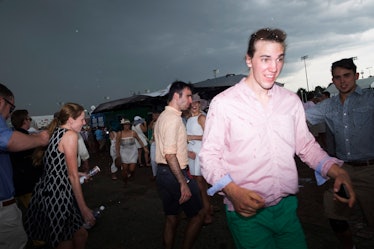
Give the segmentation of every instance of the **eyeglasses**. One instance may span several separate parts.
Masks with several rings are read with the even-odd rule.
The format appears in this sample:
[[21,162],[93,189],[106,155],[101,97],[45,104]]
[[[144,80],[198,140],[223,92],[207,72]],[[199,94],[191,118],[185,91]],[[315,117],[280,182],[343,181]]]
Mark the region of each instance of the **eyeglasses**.
[[251,38],[255,40],[270,40],[274,41],[283,42],[286,38],[287,35],[283,31],[278,29],[273,29],[268,28],[264,29],[261,29],[256,32],[257,33],[252,34],[252,36]]
[[3,97],[3,98],[7,104],[8,103],[11,107],[10,109],[10,113],[12,113],[15,109],[17,107],[6,98]]

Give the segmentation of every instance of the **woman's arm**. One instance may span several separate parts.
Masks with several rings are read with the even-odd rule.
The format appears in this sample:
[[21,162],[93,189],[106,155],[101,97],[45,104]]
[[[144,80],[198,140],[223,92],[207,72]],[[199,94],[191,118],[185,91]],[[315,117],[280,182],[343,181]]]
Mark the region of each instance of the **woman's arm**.
[[147,124],[145,120],[141,125],[140,123],[140,127],[144,134],[147,130]]
[[117,159],[120,155],[120,143],[122,136],[122,131],[120,131],[117,133],[116,140],[116,157]]
[[137,139],[137,140],[144,150],[148,150],[148,147],[144,145],[144,144],[140,138],[139,138],[138,134],[134,131],[132,131],[133,135],[133,137]]
[[62,138],[59,145],[59,150],[65,154],[66,166],[67,164],[68,177],[72,186],[73,192],[79,208],[84,219],[88,224],[95,225],[95,219],[91,211],[87,206],[84,199],[79,179],[77,158],[78,138],[78,134],[73,131],[67,131]]
[[206,115],[202,114],[200,114],[198,118],[198,122],[201,127],[202,127],[202,128],[204,132],[205,128]]

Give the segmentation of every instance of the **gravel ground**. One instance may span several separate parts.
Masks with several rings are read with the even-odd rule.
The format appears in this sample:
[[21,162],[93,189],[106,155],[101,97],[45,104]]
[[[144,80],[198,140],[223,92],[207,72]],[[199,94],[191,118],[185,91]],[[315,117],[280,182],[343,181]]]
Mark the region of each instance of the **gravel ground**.
[[[155,249],[162,248],[162,234],[164,219],[161,202],[157,192],[155,181],[150,180],[152,175],[150,167],[137,168],[133,178],[125,187],[120,177],[116,180],[111,180],[109,169],[110,162],[109,153],[91,153],[90,166],[98,165],[102,170],[93,180],[83,185],[83,191],[89,207],[94,208],[104,204],[106,208],[98,219],[96,225],[89,230],[88,249]],[[330,229],[327,219],[323,216],[322,201],[322,194],[325,187],[317,187],[313,177],[313,171],[298,161],[300,190],[298,194],[299,204],[299,216],[305,232],[309,249],[331,249],[340,248],[337,240]],[[230,234],[227,227],[221,196],[217,195],[211,200],[215,210],[213,223],[203,227],[195,244],[194,249],[231,249],[235,248]],[[358,249],[374,249],[374,238],[364,238],[355,236],[355,241]],[[184,228],[187,221],[182,215],[174,248],[180,248]],[[361,218],[357,216],[353,227],[359,227]]]

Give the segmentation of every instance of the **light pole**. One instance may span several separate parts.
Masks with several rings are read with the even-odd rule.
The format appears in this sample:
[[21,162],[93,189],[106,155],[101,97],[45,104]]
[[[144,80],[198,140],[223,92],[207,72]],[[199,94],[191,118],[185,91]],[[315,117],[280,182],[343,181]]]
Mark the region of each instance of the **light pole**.
[[217,74],[218,72],[219,74],[219,69],[215,69],[213,70],[214,78],[216,78]]
[[305,74],[306,76],[307,90],[309,93],[309,87],[308,80],[307,71],[306,64],[305,60],[308,58],[308,55],[305,55],[301,57],[301,61],[302,59],[304,62]]
[[367,77],[371,77],[372,76],[371,73],[371,68],[373,67],[368,67],[366,68],[369,72],[369,76]]

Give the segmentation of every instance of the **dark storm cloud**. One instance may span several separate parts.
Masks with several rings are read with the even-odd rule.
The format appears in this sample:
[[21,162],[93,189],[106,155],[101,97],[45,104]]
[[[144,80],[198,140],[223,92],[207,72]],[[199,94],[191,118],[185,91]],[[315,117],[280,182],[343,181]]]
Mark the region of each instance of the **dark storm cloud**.
[[[16,95],[17,107],[29,109],[32,114],[49,114],[54,112],[62,102],[74,101],[83,104],[86,108],[113,99],[127,97],[134,92],[155,91],[163,88],[176,79],[193,82],[197,82],[213,77],[213,70],[219,69],[218,77],[229,73],[246,74],[247,70],[243,61],[249,35],[260,27],[280,27],[288,33],[287,61],[279,81],[287,82],[286,86],[296,89],[305,81],[304,70],[300,57],[307,54],[311,80],[329,83],[329,65],[339,56],[356,56],[360,50],[365,56],[359,56],[358,66],[364,68],[372,66],[367,50],[372,49],[373,18],[370,12],[374,7],[374,3],[367,1],[275,1],[203,0],[199,1],[163,0],[158,1],[90,0],[75,1],[71,0],[58,1],[38,0],[5,0],[0,2],[0,81],[8,85]],[[314,68],[318,64],[321,68]]]

